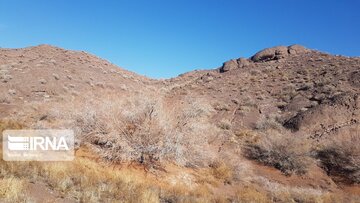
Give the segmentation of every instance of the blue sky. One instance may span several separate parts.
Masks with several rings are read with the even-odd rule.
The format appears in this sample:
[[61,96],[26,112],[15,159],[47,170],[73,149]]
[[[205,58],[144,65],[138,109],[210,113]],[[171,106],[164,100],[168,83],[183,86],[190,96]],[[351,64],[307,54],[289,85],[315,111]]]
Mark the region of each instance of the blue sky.
[[69,49],[84,50],[106,59],[122,67],[140,74],[155,78],[167,78],[196,69],[207,69],[221,66],[222,62],[242,56],[249,57],[257,51],[264,48],[279,45],[301,44],[305,46],[335,54],[339,54],[351,56],[360,56],[360,0],[346,0],[342,1],[328,0],[250,0],[246,1],[236,0],[120,0],[116,1],[74,0],[60,0],[56,1],[46,0],[0,0],[0,47],[13,48],[31,46],[41,44],[49,44]]

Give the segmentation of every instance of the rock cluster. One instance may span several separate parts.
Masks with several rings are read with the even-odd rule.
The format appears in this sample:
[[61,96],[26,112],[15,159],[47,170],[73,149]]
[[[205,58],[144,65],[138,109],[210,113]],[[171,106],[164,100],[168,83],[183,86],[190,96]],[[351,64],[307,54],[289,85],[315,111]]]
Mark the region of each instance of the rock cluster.
[[289,55],[294,55],[309,52],[309,49],[306,48],[300,45],[292,45],[290,46],[278,46],[270,48],[265,49],[258,52],[253,56],[249,59],[243,58],[235,59],[225,62],[220,69],[219,69],[221,73],[229,71],[234,69],[248,67],[251,63],[256,62],[264,62],[268,61],[281,59],[286,57]]
[[285,47],[287,46],[278,46],[270,48],[265,49],[260,51],[253,56],[251,58],[252,61],[257,62],[261,62],[265,61],[276,60],[287,57],[289,55],[299,54],[308,52],[309,50],[306,48],[300,45],[292,45],[292,46]]

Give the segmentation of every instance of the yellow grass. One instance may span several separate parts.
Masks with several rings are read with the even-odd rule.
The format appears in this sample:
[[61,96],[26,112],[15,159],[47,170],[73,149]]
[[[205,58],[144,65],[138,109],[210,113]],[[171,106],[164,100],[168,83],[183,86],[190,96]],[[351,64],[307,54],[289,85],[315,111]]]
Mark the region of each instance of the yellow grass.
[[270,202],[268,196],[267,198],[266,194],[260,192],[253,187],[245,187],[243,188],[239,188],[236,193],[236,198],[235,198],[237,202],[248,202],[261,203],[265,203]]
[[21,202],[25,200],[25,197],[23,192],[25,188],[25,183],[24,181],[17,178],[11,177],[7,178],[0,179],[0,202]]

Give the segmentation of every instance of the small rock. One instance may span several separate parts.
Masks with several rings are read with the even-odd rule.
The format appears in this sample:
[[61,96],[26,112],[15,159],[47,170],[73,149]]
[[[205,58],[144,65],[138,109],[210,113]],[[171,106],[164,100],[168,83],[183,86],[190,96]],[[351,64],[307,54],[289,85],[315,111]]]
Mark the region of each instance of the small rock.
[[41,79],[38,81],[42,84],[46,84],[48,82],[44,79]]
[[105,84],[101,82],[99,82],[95,84],[97,86],[101,88],[105,88]]
[[128,89],[128,88],[125,84],[121,84],[120,86],[120,90],[121,89],[125,91],[129,90]]
[[16,90],[12,89],[9,89],[8,92],[10,95],[16,95]]
[[57,80],[61,79],[60,78],[58,74],[53,74],[53,77]]

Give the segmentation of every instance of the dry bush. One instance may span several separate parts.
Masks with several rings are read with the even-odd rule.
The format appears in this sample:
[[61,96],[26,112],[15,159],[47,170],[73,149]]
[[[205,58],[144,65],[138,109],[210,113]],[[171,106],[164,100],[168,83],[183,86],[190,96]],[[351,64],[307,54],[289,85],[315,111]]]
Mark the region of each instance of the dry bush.
[[244,151],[246,156],[259,162],[267,165],[272,166],[280,170],[284,173],[288,175],[293,173],[302,174],[306,173],[308,168],[311,163],[311,160],[309,156],[310,149],[310,145],[305,141],[300,138],[284,134],[280,134],[273,132],[274,133],[267,136],[263,135],[255,142],[250,142],[245,145],[245,149]]
[[[84,98],[75,98],[75,101],[65,97],[63,102],[50,104],[41,106],[34,119],[24,116],[23,120],[27,120],[31,127],[52,128],[63,128],[74,129],[76,142],[82,145],[90,143],[103,159],[113,163],[124,163],[135,162],[150,166],[145,169],[151,169],[155,167],[160,167],[161,163],[169,161],[182,166],[196,167],[207,166],[217,156],[208,141],[210,137],[216,137],[220,129],[208,122],[213,109],[206,100],[188,97],[171,103],[165,99],[151,94],[126,96],[120,97],[112,93],[105,93],[100,97],[89,95]],[[35,119],[44,115],[47,116],[45,120]],[[29,105],[28,111],[32,110]]]
[[122,126],[118,126],[120,130],[120,134],[125,138],[126,144],[129,148],[128,152],[124,151],[131,160],[135,160],[142,164],[151,165],[160,160],[162,155],[161,150],[163,150],[163,146],[164,130],[160,123],[158,110],[156,107],[157,104],[155,103],[146,103],[144,107],[141,110],[141,111],[125,119]]
[[89,142],[95,145],[106,160],[113,162],[134,161],[144,164],[150,164],[160,159],[159,155],[162,145],[161,138],[163,134],[162,129],[159,125],[157,117],[157,112],[155,108],[156,103],[147,102],[145,98],[137,100],[122,100],[114,102],[114,98],[106,98],[103,100],[88,101],[85,105],[70,116],[74,122],[73,126],[74,127],[82,142]]
[[256,130],[259,130],[264,131],[273,129],[280,130],[283,128],[279,121],[278,122],[279,115],[275,114],[271,114],[266,116],[264,116],[261,118],[259,120],[256,124],[255,127]]
[[100,116],[103,116],[99,114],[102,112],[97,111],[98,107],[93,105],[87,104],[85,104],[81,110],[80,112],[76,112],[75,117],[74,115],[75,125],[74,127],[78,133],[86,137],[86,135],[90,134],[90,133],[103,135],[108,133],[109,130],[105,119]]
[[[207,144],[206,137],[210,134],[203,134],[203,132],[208,126],[207,118],[211,110],[208,104],[191,99],[186,99],[176,104],[164,104],[163,100],[150,95],[141,95],[141,97],[132,97],[121,99],[111,97],[107,98],[101,98],[98,100],[88,101],[80,107],[74,107],[74,113],[68,115],[73,121],[71,128],[76,129],[76,133],[82,142],[89,142],[93,144],[97,147],[102,157],[111,162],[136,162],[148,166],[148,168],[159,167],[159,163],[164,160],[174,162],[179,165],[198,165],[200,158],[207,158],[206,150],[199,146]],[[204,156],[197,153],[204,153]]]
[[358,129],[355,129],[353,132],[342,134],[335,136],[326,141],[326,142],[317,152],[317,156],[320,160],[323,167],[328,173],[328,174],[343,177],[347,181],[353,183],[360,183],[360,137],[358,133]]

